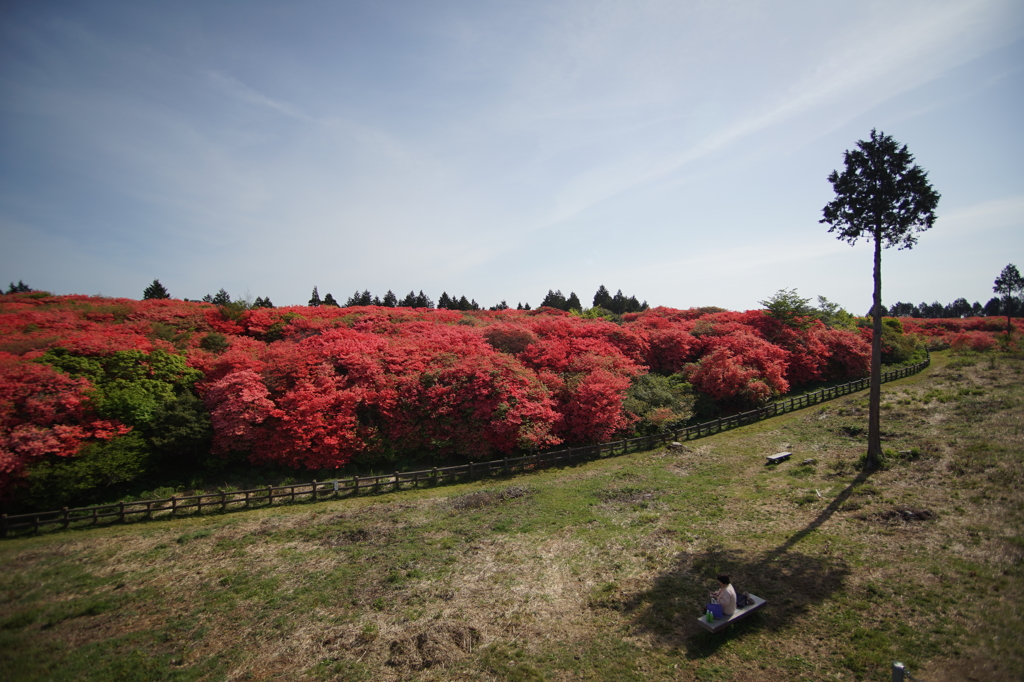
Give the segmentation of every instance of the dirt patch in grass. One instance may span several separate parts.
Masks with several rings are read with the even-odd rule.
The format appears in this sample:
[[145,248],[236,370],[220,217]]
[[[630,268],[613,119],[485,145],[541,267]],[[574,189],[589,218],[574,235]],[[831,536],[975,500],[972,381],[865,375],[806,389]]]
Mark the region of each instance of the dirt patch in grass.
[[389,645],[389,657],[386,664],[393,667],[414,670],[436,667],[448,667],[472,653],[474,646],[479,646],[482,638],[480,632],[475,628],[455,623],[430,624],[413,635],[392,640]]
[[880,521],[887,524],[892,524],[903,525],[928,521],[935,519],[938,515],[933,511],[925,509],[908,509],[892,509],[880,511],[870,515],[861,515],[860,518],[869,521]]

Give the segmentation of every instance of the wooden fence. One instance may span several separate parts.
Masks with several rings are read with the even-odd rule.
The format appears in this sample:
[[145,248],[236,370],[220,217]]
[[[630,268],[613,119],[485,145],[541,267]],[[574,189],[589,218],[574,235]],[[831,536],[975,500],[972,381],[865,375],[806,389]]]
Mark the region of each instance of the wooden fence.
[[[347,478],[241,490],[178,496],[162,499],[118,503],[27,514],[0,516],[0,537],[7,537],[14,531],[39,532],[43,526],[57,525],[64,529],[107,522],[123,522],[269,507],[273,505],[351,497],[361,494],[389,492],[495,476],[502,476],[579,463],[603,457],[616,456],[706,436],[813,405],[868,388],[870,380],[865,378],[784,400],[778,401],[753,410],[679,429],[630,439],[483,462],[472,462],[456,466]],[[922,370],[930,364],[930,358],[921,363],[883,373],[883,382],[904,378]]]

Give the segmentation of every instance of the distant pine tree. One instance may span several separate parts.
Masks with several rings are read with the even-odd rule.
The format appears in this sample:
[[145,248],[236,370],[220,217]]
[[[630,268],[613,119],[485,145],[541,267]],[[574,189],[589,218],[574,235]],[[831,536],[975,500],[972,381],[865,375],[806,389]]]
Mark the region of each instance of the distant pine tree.
[[582,305],[578,296],[572,291],[569,297],[566,302],[565,310],[575,310],[582,311]]
[[20,293],[27,293],[32,291],[33,289],[24,283],[23,281],[19,280],[18,284],[10,283],[7,294]]
[[608,310],[612,310],[613,300],[612,296],[602,283],[595,294],[593,301],[593,306],[604,308]]
[[430,298],[426,296],[421,289],[419,293],[415,298],[415,303],[414,307],[421,308],[433,308],[433,302]]
[[540,307],[549,307],[561,310],[567,310],[565,297],[560,290],[554,291],[549,290],[542,302]]
[[158,279],[154,279],[152,283],[143,291],[143,300],[158,299],[169,299],[170,295],[166,288],[162,285]]
[[331,293],[327,293],[323,300],[322,305],[325,306],[340,307],[338,303],[334,298]]
[[438,300],[437,305],[437,309],[452,309],[452,301],[446,291],[444,291]]
[[319,295],[317,286],[314,286],[311,297],[307,305],[310,307],[318,307],[322,305],[322,302]]
[[396,307],[398,304],[398,300],[395,294],[389,289],[385,295],[382,301],[382,305],[385,307]]

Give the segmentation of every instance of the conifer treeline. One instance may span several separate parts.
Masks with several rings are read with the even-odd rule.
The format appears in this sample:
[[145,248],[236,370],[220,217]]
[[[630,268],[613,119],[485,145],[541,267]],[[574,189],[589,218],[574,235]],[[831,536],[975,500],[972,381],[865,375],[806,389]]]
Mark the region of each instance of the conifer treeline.
[[[369,290],[357,291],[341,306],[329,293],[321,300],[315,286],[308,306],[331,305],[343,307],[370,306],[424,308],[435,308],[434,302],[420,290],[418,294],[411,290],[404,298],[400,299],[390,290],[382,297],[372,295]],[[604,285],[601,285],[595,294],[592,307],[604,309],[617,314],[632,312],[640,312],[649,308],[646,300],[642,303],[634,296],[626,297],[620,289],[613,297]],[[540,305],[566,311],[575,310],[583,311],[584,307],[576,293],[572,291],[567,299],[560,290],[549,290]],[[481,310],[482,306],[476,300],[461,296],[449,295],[445,290],[436,303],[436,308],[462,311]],[[495,305],[488,308],[492,311],[505,310],[510,306],[503,300]],[[521,302],[516,305],[516,310],[532,310],[530,304]]]

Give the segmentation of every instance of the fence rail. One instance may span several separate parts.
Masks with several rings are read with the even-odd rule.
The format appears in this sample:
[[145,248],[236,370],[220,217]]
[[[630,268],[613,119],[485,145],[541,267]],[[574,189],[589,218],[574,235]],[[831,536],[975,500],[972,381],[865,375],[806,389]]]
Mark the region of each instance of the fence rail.
[[[178,496],[162,499],[108,504],[16,515],[0,514],[0,537],[7,538],[11,532],[27,530],[38,533],[43,526],[56,525],[63,527],[97,525],[101,522],[123,522],[270,507],[274,505],[357,496],[361,493],[381,493],[501,475],[508,475],[573,464],[594,459],[646,450],[676,441],[692,440],[804,408],[868,388],[870,380],[865,378],[766,405],[756,409],[671,431],[616,441],[483,462],[472,462],[454,466],[384,474],[239,490]],[[930,358],[921,363],[883,373],[882,382],[901,379],[921,371],[930,364]]]

